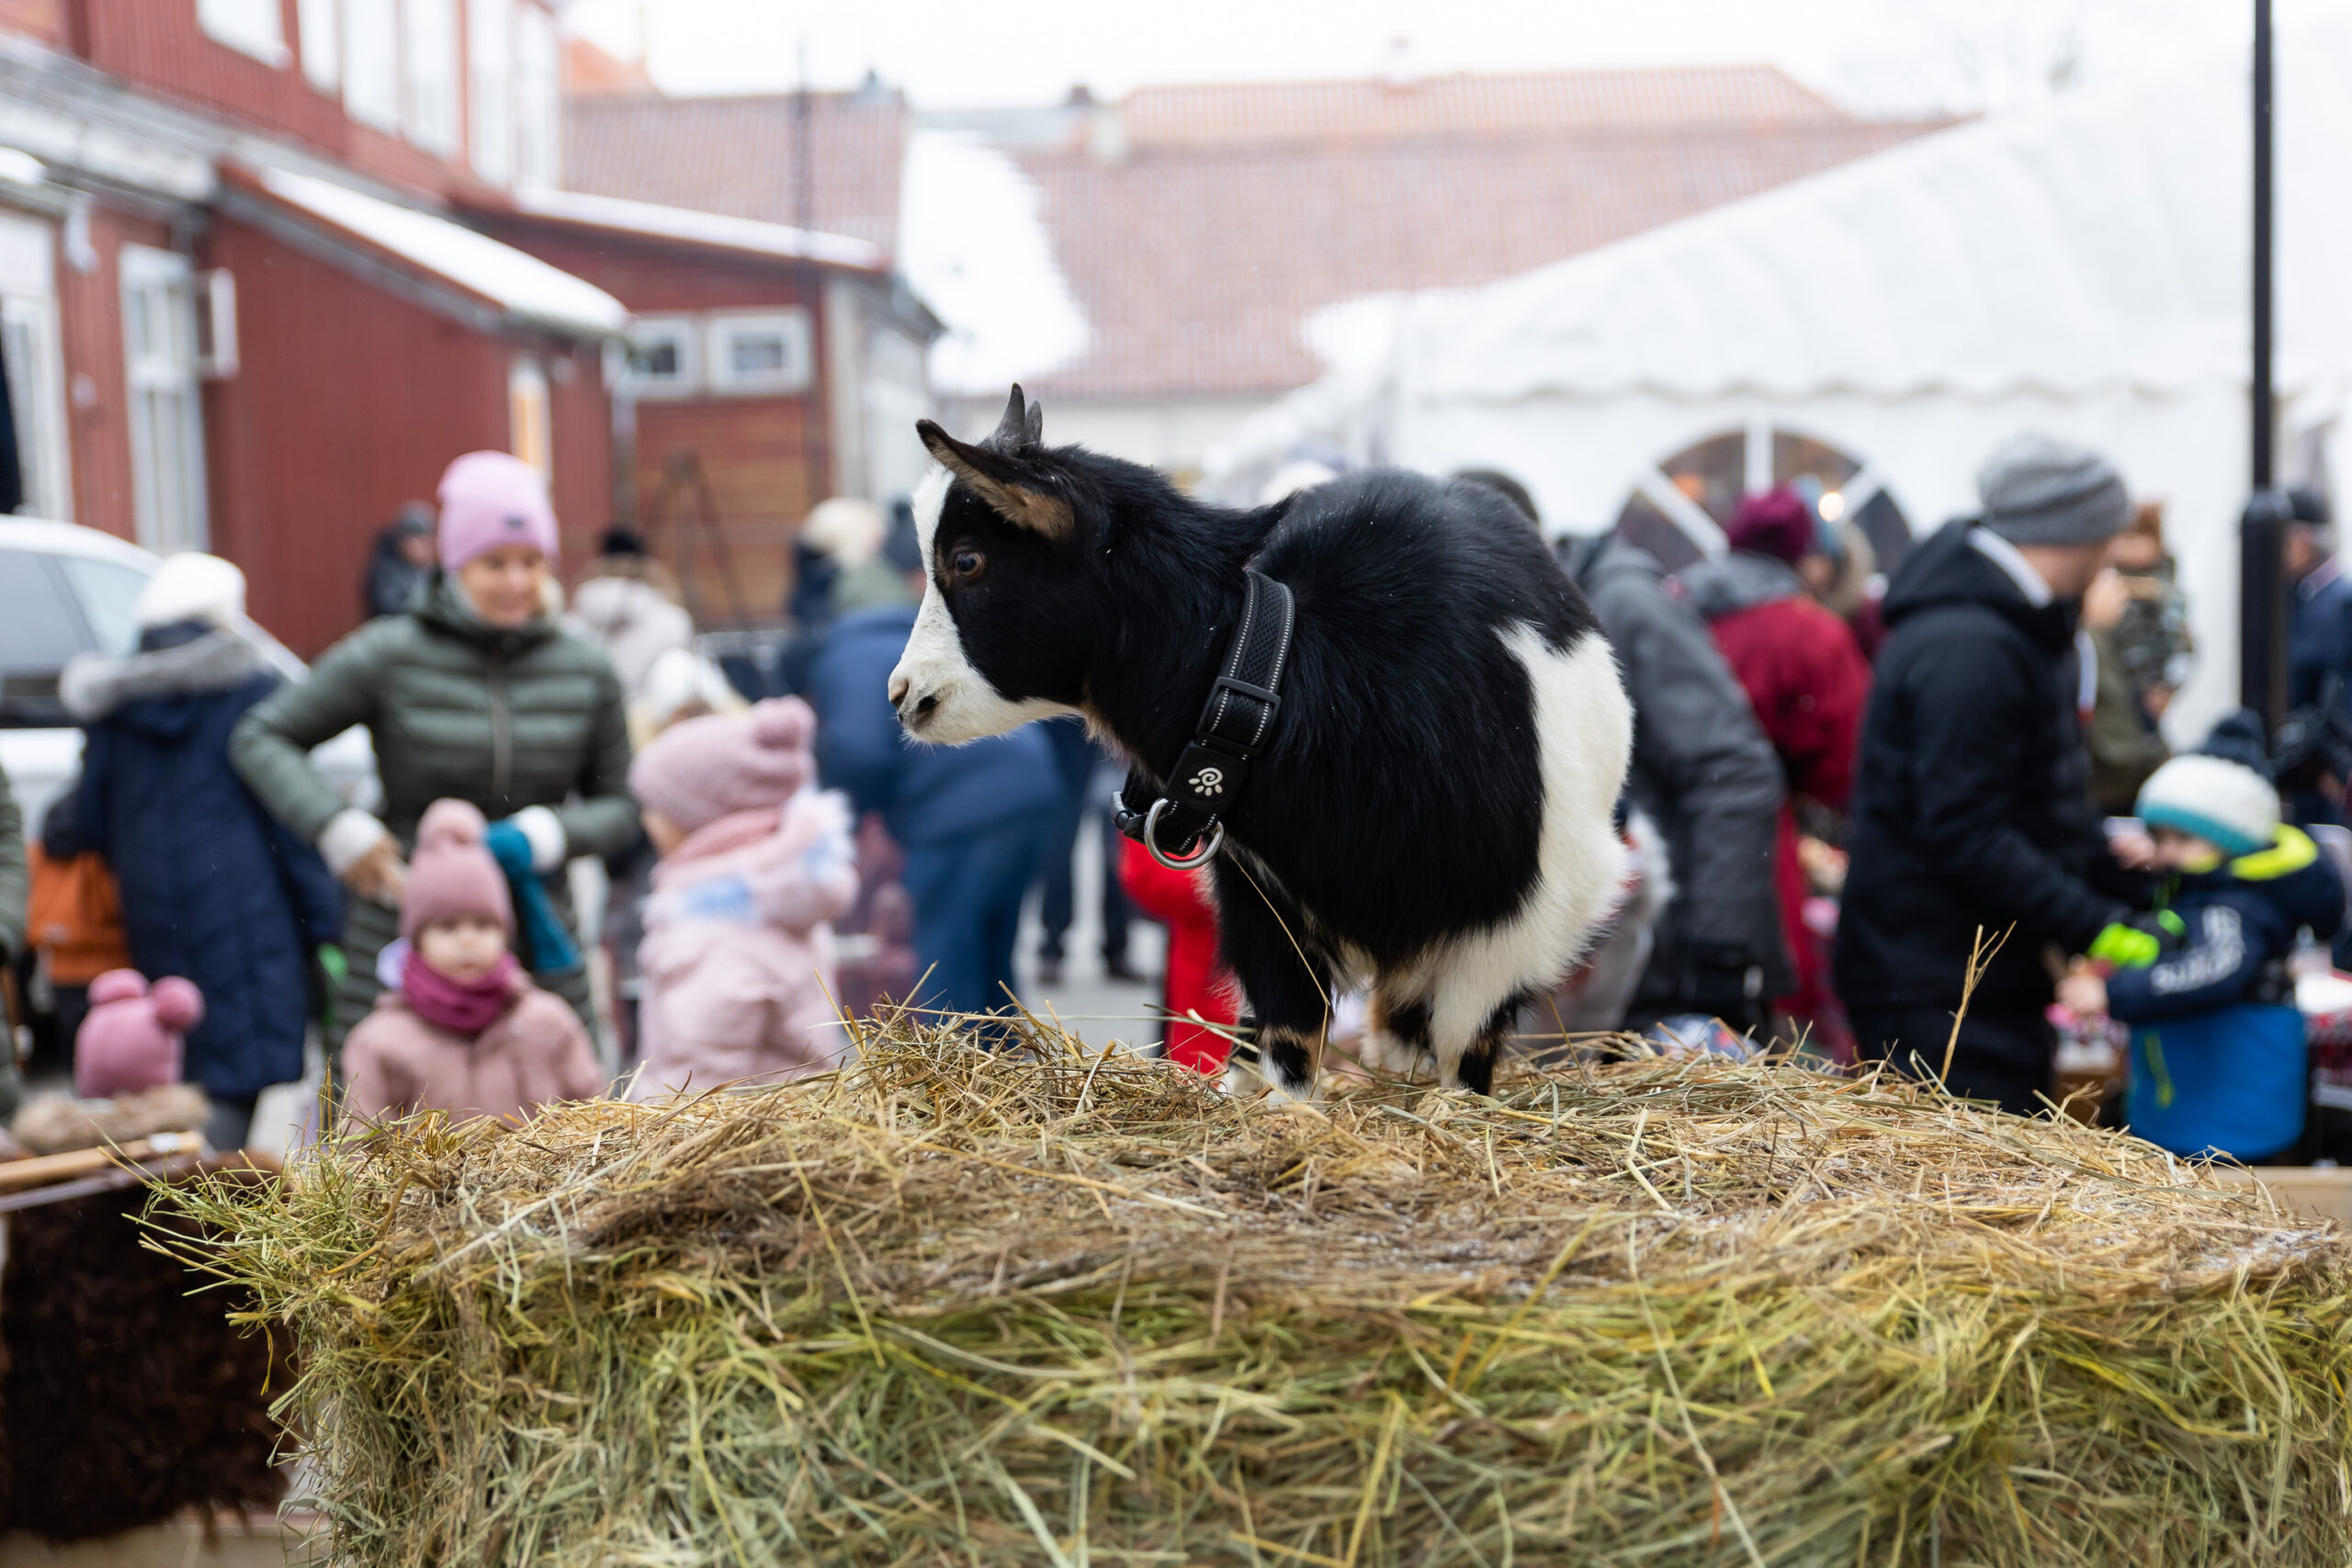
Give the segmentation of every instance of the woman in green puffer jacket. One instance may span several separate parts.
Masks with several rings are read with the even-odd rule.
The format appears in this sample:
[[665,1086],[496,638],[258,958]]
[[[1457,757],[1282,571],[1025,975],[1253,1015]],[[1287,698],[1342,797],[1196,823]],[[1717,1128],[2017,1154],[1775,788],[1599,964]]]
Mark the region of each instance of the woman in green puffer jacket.
[[[571,954],[525,953],[537,981],[590,1017],[589,993],[562,870],[573,857],[617,852],[637,830],[637,807],[625,788],[630,752],[619,680],[603,651],[563,631],[545,611],[545,588],[557,547],[557,522],[537,473],[507,454],[479,452],[458,458],[440,483],[439,570],[408,613],[371,622],[323,654],[305,682],[288,685],[247,713],[231,740],[232,762],[257,797],[318,850],[354,894],[345,926],[346,973],[336,982],[333,1043],[374,1006],[380,951],[397,936],[405,861],[424,808],[442,796],[468,800],[524,847],[571,942]],[[309,762],[308,750],[355,724],[368,728],[384,792],[381,818],[349,807]]]

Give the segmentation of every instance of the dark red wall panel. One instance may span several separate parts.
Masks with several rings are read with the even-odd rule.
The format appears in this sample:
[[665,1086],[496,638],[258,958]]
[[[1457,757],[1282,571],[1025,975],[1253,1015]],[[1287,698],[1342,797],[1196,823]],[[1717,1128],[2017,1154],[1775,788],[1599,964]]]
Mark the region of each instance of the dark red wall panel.
[[549,344],[483,333],[424,306],[392,296],[236,220],[221,220],[206,241],[204,265],[228,267],[238,278],[241,367],[235,378],[209,386],[206,401],[215,547],[248,570],[254,616],[299,651],[313,655],[359,622],[361,577],[374,532],[408,500],[430,500],[445,465],[467,450],[510,448],[509,374],[517,355],[536,352],[548,364],[558,511],[575,537],[604,524],[609,479],[609,418],[593,353],[572,353],[570,379],[555,367]]

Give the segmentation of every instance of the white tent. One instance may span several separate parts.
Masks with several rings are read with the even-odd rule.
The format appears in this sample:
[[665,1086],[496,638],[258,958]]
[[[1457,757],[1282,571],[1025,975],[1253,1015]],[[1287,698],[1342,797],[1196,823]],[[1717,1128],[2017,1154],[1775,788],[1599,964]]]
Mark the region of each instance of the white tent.
[[[2161,84],[2061,100],[2015,118],[1970,124],[1500,284],[1338,307],[1314,328],[1332,372],[1256,419],[1212,462],[1213,484],[1242,493],[1302,440],[1334,441],[1358,457],[1425,468],[1501,468],[1526,481],[1555,532],[1604,527],[1639,491],[1707,547],[1720,543],[1703,513],[1657,475],[1659,461],[1709,436],[1748,431],[1747,482],[1770,481],[1773,430],[1815,438],[1861,460],[1847,499],[1883,488],[1919,532],[1973,506],[1975,467],[1999,439],[2029,426],[2086,442],[2110,453],[2140,495],[2163,498],[2204,659],[2169,721],[2190,737],[2235,700],[2235,517],[2246,490],[2250,173],[2248,71],[2243,55]],[[2352,25],[2334,20],[2286,31],[2278,41],[2278,342],[2283,465],[2291,477],[2352,472],[2331,450],[2352,428],[2335,418],[2352,392]]]

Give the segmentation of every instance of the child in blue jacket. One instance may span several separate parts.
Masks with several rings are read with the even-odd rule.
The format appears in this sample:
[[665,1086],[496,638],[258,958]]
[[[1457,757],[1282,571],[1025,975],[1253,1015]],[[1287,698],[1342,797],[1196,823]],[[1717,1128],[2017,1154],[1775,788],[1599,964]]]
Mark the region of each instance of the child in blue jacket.
[[2131,1132],[2182,1155],[2219,1154],[2253,1165],[2286,1155],[2301,1134],[2307,1096],[2305,1039],[2285,962],[2301,927],[2328,941],[2343,921],[2346,890],[2336,872],[2305,832],[2279,822],[2280,806],[2259,753],[2234,719],[2223,721],[2203,753],[2181,755],[2162,765],[2142,788],[2137,810],[2154,842],[2153,864],[2165,878],[2158,905],[2174,939],[2154,963],[2100,976],[2083,971],[2061,985],[2060,1001],[2076,1013],[2106,1012],[2131,1027],[2132,1049],[2126,1111]]

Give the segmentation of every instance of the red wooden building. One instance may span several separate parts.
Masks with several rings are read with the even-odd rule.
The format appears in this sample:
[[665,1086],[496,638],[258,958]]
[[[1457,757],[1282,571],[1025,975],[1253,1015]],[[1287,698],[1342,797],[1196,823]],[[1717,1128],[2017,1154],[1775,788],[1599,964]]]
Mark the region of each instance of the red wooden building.
[[560,138],[560,46],[552,10],[538,0],[0,0],[0,335],[27,472],[27,510],[94,525],[161,549],[203,546],[235,558],[251,575],[254,615],[300,651],[314,652],[358,621],[360,575],[374,530],[408,500],[428,496],[447,459],[472,447],[515,450],[548,473],[570,549],[581,554],[609,518],[613,423],[605,367],[627,326],[627,310],[604,290],[455,220],[452,210],[505,207],[514,191],[555,185]]
[[[856,238],[638,202],[556,191],[520,194],[510,207],[473,214],[486,231],[616,296],[631,310],[629,369],[616,379],[616,512],[645,529],[657,551],[684,565],[692,603],[706,624],[772,622],[784,604],[790,537],[816,502],[842,492],[883,499],[910,492],[927,462],[911,427],[928,410],[922,354],[939,324],[891,271],[881,247]],[[699,495],[682,486],[688,472],[706,481]]]
[[676,493],[663,494],[662,475],[683,455],[705,476],[734,570],[731,592],[710,581],[697,596],[708,616],[772,618],[780,605],[787,541],[815,502],[837,493],[887,500],[910,492],[929,463],[911,427],[931,408],[924,357],[940,325],[894,272],[910,115],[900,95],[873,81],[858,91],[670,99],[654,91],[639,69],[576,45],[570,56],[564,191],[529,191],[474,215],[487,231],[610,291],[632,311],[630,373],[616,384],[620,509],[648,527],[657,549],[678,556]]

